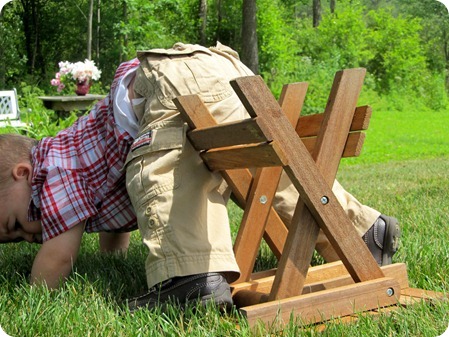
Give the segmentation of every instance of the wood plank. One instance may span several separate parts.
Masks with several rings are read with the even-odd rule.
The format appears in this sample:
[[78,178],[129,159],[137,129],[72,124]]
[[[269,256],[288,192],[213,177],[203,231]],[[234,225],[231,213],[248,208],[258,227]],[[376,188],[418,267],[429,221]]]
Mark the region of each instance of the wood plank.
[[[200,128],[198,126],[187,133],[195,149],[199,151],[213,148],[264,142],[273,140],[266,138],[256,121],[252,119],[218,124],[213,126]],[[310,143],[310,146],[305,146],[312,152],[319,129],[325,114],[316,114],[314,115],[302,116],[297,123],[296,131],[303,141]],[[371,113],[371,108],[366,106],[356,108],[350,131],[353,132],[366,130],[368,126]],[[347,153],[346,156],[352,156]],[[197,112],[197,116],[201,113]],[[200,118],[204,119],[204,115]],[[197,110],[199,105],[196,105]]]
[[278,260],[279,260],[283,250],[286,240],[288,233],[288,229],[278,214],[272,206],[272,210],[269,215],[265,229],[264,239]]
[[286,155],[279,155],[283,151],[277,147],[278,142],[254,144],[214,149],[199,153],[208,168],[212,171],[218,171],[232,169],[267,167],[282,166],[286,160]]
[[[245,125],[239,131],[246,130],[242,133],[235,131],[234,132],[229,128],[225,128],[228,133],[227,135],[223,134],[220,126],[211,128],[189,131],[187,135],[194,148],[198,151],[224,147],[236,146],[244,144],[256,144],[266,141],[265,137],[258,132],[263,132],[259,129],[250,135],[248,130],[246,127],[251,124],[251,128],[253,128],[252,123],[256,123],[256,121],[252,119],[250,124],[248,120],[241,122]],[[365,133],[358,131],[349,133],[342,155],[343,158],[356,157],[360,155],[365,139]],[[305,137],[301,139],[308,151],[312,154],[318,137]],[[234,136],[229,137],[230,133]]]
[[[199,141],[190,139],[191,133],[197,131],[196,126],[203,128],[208,129],[208,125],[214,125],[215,121],[210,114],[204,104],[196,95],[180,97],[174,100],[183,116],[189,123],[190,128],[194,130],[189,133],[189,138],[194,144]],[[279,259],[288,234],[288,230],[273,208],[270,212],[264,235],[265,240],[275,255]],[[221,172],[224,178],[232,189],[239,205],[244,208],[252,180],[252,176],[248,170],[229,170]],[[291,99],[287,93],[293,88],[292,85],[285,85],[281,94],[280,102],[286,109],[287,103],[291,106],[300,109],[301,105],[298,103],[305,95],[307,88],[307,83],[294,84],[298,91],[295,95],[290,95],[290,97],[296,97],[297,101]],[[362,146],[364,134],[359,134],[358,136],[352,135],[349,136],[344,152],[344,157],[358,155]],[[306,143],[308,150],[311,152],[316,141],[316,139],[308,139]],[[356,115],[366,114],[367,107],[356,108]],[[360,115],[358,118],[359,122],[353,122],[353,127],[362,127],[361,119]],[[210,144],[206,144],[196,145],[200,148],[207,148],[214,145]],[[189,111],[188,115],[185,109],[195,109],[195,111]]]
[[[260,77],[244,77],[231,82],[248,111],[253,116],[264,116],[265,128],[273,127],[272,135],[276,134],[275,139],[279,140],[284,153],[296,153],[297,155],[289,157],[289,163],[285,168],[301,196],[320,224],[331,239],[332,244],[337,248],[347,268],[353,277],[358,281],[379,277],[383,275],[373,258],[369,259],[370,253],[356,233],[352,225],[327,184],[316,170],[315,164],[297,135],[292,136],[292,128],[286,120],[279,106]],[[336,83],[342,83],[343,91],[334,90],[330,101],[331,111],[335,106],[341,109],[347,102],[351,102],[351,112],[355,110],[355,102],[363,80],[362,70],[341,72],[336,79]],[[309,256],[303,259],[299,256],[292,256],[284,253],[282,257],[287,263],[294,263],[289,267],[283,266],[283,270],[279,275],[283,275],[279,280],[283,278],[285,283],[283,287],[287,292],[280,297],[289,297],[293,293],[298,293],[297,280],[299,280],[301,291],[303,284],[297,274],[303,274],[303,280],[308,268]],[[316,236],[307,234],[302,237],[308,246],[316,241]],[[302,241],[294,239],[290,243],[289,249]],[[322,205],[321,199],[325,195],[329,202]],[[304,269],[298,267],[298,263],[292,261],[300,261],[299,263],[304,265]],[[339,226],[331,226],[333,222],[339,223]],[[291,285],[290,279],[295,279],[295,284]],[[343,134],[344,130],[339,129],[335,131]],[[331,148],[335,150],[335,144],[333,140]],[[285,270],[289,273],[294,272],[288,276],[284,274]],[[359,244],[353,242],[356,236]],[[329,153],[331,157],[335,158],[335,154]],[[310,247],[311,251],[310,257],[314,247]],[[287,251],[294,252],[293,248]],[[351,78],[351,73],[355,78]]]
[[[272,204],[283,169],[281,165],[278,167],[264,167],[257,170],[251,190],[249,194],[241,223],[234,245],[234,251],[241,273],[239,278],[236,282],[246,281],[250,279],[258,252],[264,233],[269,245],[273,244],[275,240],[270,237],[271,233],[265,231],[267,220],[272,209]],[[280,103],[283,107],[287,117],[292,125],[296,125],[298,121],[307,90],[307,83],[297,83],[284,86],[281,94]],[[282,228],[285,226],[278,224]],[[276,153],[272,154],[277,157]]]
[[217,125],[216,121],[210,113],[208,109],[199,97],[198,95],[186,95],[184,96],[179,96],[173,99],[173,101],[180,113],[183,118],[192,130],[199,128],[199,129]]
[[395,279],[385,277],[373,280],[361,282],[356,284],[318,292],[255,305],[239,309],[245,318],[247,318],[249,325],[253,327],[260,322],[272,327],[275,325],[281,327],[290,321],[290,317],[299,317],[305,324],[321,322],[327,320],[337,317],[350,315],[354,313],[392,305],[396,304],[401,292],[399,284]]
[[448,299],[447,295],[444,295],[444,293],[435,291],[419,289],[417,288],[405,288],[403,292],[405,296],[412,298],[416,300],[424,300],[428,301],[441,300],[446,300]]
[[[202,152],[203,159],[208,160],[214,160],[208,166],[211,171],[217,171],[231,169],[254,167],[263,167],[263,163],[268,162],[265,160],[261,161],[259,165],[255,165],[252,161],[248,161],[248,163],[242,162],[237,157],[235,162],[231,161],[227,167],[226,165],[227,161],[223,158],[222,166],[218,164],[220,151],[227,152],[234,151],[237,156],[241,153],[246,153],[243,148],[256,147],[258,151],[264,151],[265,143],[256,144],[249,144],[249,146],[241,145],[232,146],[224,148],[214,148],[214,146],[223,146],[226,144],[236,144],[240,141],[224,141],[221,139],[215,139],[211,138],[208,140],[198,142],[194,145],[196,149],[210,148],[212,150],[208,151]],[[365,138],[365,134],[360,132],[349,133],[343,152],[342,157],[356,157],[360,155]],[[313,154],[313,150],[317,141],[317,137],[301,139],[308,152]],[[273,166],[279,161],[268,161],[269,165],[266,166]],[[264,158],[271,155],[271,152],[267,152],[264,156]],[[190,135],[195,133],[188,133]]]
[[[343,158],[350,157],[356,157],[360,155],[366,135],[362,132],[353,132],[348,135],[346,143],[345,143],[342,155]],[[314,150],[315,146],[317,142],[317,137],[309,137],[305,138],[300,138],[308,151],[312,154]]]
[[[431,304],[434,300],[433,296],[429,298],[423,297],[418,299],[412,296],[405,295],[403,288],[401,291],[401,296],[398,304],[386,307],[370,310],[363,313],[365,315],[369,315],[375,318],[380,318],[382,313],[388,315],[397,311],[404,307],[407,307],[423,301]],[[349,315],[344,317],[336,318],[334,323],[341,324],[339,323],[348,324],[353,324],[359,319],[359,315]],[[322,332],[326,330],[330,323],[334,322],[332,319],[331,321],[324,323],[319,324],[313,327],[313,330]],[[427,292],[426,290],[416,289],[419,292]],[[305,329],[309,330],[309,327],[305,327]],[[436,294],[444,295],[440,293]]]
[[[301,294],[305,294],[352,284],[355,283],[340,260],[336,262],[330,263],[310,268]],[[261,273],[255,273],[250,281],[232,285],[234,302],[237,307],[248,306],[267,301],[274,279],[275,269]],[[404,295],[402,291],[409,288],[408,276],[405,263],[397,263],[381,267],[385,277],[393,278],[398,281],[401,289],[401,296]]]
[[[265,142],[266,140],[261,130],[254,127],[256,120],[252,120],[248,121],[242,121],[241,129],[238,125],[231,125],[233,126],[219,124],[217,127],[190,131],[188,133],[188,137],[194,148],[198,151],[224,147],[228,147],[249,144],[253,144]],[[358,131],[349,133],[346,143],[344,147],[342,157],[355,157],[360,155],[365,138],[365,133]],[[316,137],[305,137],[301,138],[305,146],[310,153],[313,153],[314,148],[318,138]],[[229,132],[226,135],[224,131]],[[253,131],[249,131],[249,129],[253,129]]]
[[188,132],[188,136],[192,144],[197,151],[215,148],[235,146],[236,145],[258,143],[271,141],[271,139],[267,139],[258,125],[255,120],[251,119],[244,120],[235,122],[218,124],[218,125],[206,128],[192,130]]
[[240,276],[236,282],[248,281],[250,279],[258,253],[258,249],[261,243],[262,238],[265,232],[265,225],[272,207],[273,198],[277,188],[282,171],[282,167],[261,168],[257,171],[249,197],[247,200],[247,206],[244,211],[240,227],[234,243],[234,252],[240,271]]
[[[305,116],[301,116],[299,121],[296,127],[296,131],[300,137],[310,137],[317,136],[323,120],[324,118],[324,113],[319,113]],[[369,106],[363,106],[355,108],[354,117],[350,127],[350,131],[358,131],[367,130],[369,125],[370,119],[372,115],[372,108]]]

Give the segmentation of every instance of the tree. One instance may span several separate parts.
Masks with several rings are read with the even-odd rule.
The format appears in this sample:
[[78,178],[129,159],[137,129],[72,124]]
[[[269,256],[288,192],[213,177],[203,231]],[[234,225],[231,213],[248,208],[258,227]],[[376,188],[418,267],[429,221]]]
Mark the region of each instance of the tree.
[[21,0],[23,10],[22,15],[22,19],[24,27],[25,43],[25,47],[27,58],[27,66],[29,74],[34,74],[38,69],[41,74],[45,73],[44,59],[42,54],[41,33],[41,11],[46,2],[38,0]]
[[98,0],[97,5],[97,25],[96,44],[96,57],[97,61],[99,59],[100,51],[100,37],[101,19],[101,0]]
[[200,43],[203,45],[207,44],[206,43],[207,35],[206,37],[207,17],[207,0],[200,0],[200,5],[199,16],[201,25],[200,26]]
[[318,27],[321,20],[322,19],[321,14],[321,0],[313,0],[313,27]]
[[87,59],[91,60],[92,58],[92,31],[93,11],[93,4],[94,0],[90,0],[89,3],[89,8],[87,24],[88,24],[87,43]]
[[242,18],[242,62],[246,65],[256,74],[258,74],[259,70],[258,48],[257,27],[257,20],[256,16],[257,12],[256,0],[244,0],[242,10],[243,15]]
[[336,0],[330,0],[330,12],[333,13],[335,12],[336,4]]

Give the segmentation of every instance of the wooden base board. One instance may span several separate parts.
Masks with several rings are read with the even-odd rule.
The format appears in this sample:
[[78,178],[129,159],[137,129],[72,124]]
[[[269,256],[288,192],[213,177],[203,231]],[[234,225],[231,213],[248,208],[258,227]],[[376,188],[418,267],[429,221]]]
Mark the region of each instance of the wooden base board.
[[401,306],[406,306],[424,300],[440,299],[444,296],[440,293],[418,289],[410,288],[405,264],[401,263],[381,267],[385,277],[370,281],[355,283],[340,261],[319,266],[310,268],[306,280],[302,295],[276,301],[266,302],[274,277],[275,270],[253,274],[253,280],[233,285],[234,302],[241,312],[247,319],[250,326],[254,326],[260,322],[272,328],[273,326],[281,328],[293,316],[299,317],[305,324],[315,324],[328,321],[337,316],[341,320],[350,322],[357,318],[356,313],[377,314],[381,311],[393,310]]

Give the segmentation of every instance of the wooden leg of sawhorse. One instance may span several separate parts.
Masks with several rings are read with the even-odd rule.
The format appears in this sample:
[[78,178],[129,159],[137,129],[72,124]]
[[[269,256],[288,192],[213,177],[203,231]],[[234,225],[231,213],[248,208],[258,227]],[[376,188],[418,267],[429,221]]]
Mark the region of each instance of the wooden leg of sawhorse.
[[251,116],[260,117],[255,120],[261,124],[261,129],[269,131],[281,152],[280,157],[285,158],[285,153],[289,153],[288,160],[284,163],[284,168],[300,194],[304,204],[298,202],[298,209],[294,216],[295,224],[291,226],[271,295],[270,300],[295,296],[301,294],[319,229],[314,221],[323,229],[355,281],[365,281],[382,277],[383,274],[366,246],[359,237],[331,190],[329,181],[333,182],[347,136],[364,76],[364,70],[356,69],[339,72],[336,77],[327,108],[328,115],[325,119],[318,142],[318,151],[313,160],[260,77],[258,83],[252,78],[239,78],[231,83]]

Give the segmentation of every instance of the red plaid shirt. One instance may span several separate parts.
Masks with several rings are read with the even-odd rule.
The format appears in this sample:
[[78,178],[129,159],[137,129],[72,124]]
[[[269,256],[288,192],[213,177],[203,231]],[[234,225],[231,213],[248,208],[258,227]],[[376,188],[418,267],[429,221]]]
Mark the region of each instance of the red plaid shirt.
[[134,229],[136,225],[136,217],[126,190],[124,164],[133,139],[127,132],[115,123],[113,112],[113,98],[118,84],[127,71],[138,66],[139,61],[136,59],[119,65],[109,95],[97,104],[87,116],[80,117],[71,127],[62,131],[55,136],[42,139],[32,151],[33,177],[32,182],[32,196],[29,209],[29,221],[41,220],[43,232],[43,241],[53,238],[86,220],[86,232],[113,231],[125,231]]

